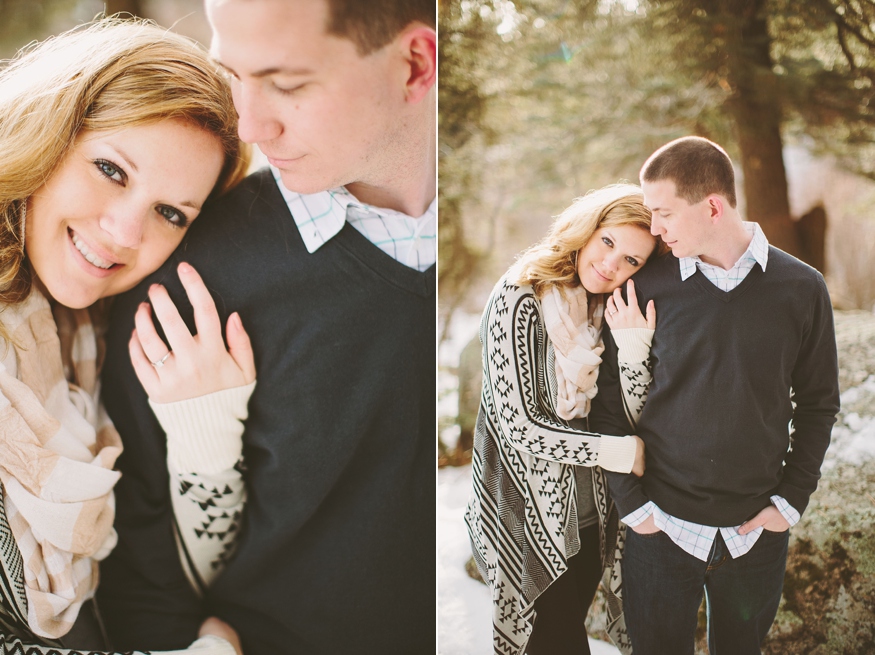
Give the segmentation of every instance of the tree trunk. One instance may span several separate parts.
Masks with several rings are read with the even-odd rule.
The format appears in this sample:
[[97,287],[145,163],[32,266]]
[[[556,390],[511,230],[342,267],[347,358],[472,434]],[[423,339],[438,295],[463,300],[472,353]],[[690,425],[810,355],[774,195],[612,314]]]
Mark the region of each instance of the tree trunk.
[[140,0],[106,0],[105,3],[106,11],[106,15],[109,16],[120,12],[124,12],[136,16],[143,17],[142,7]]
[[728,78],[734,91],[728,105],[736,130],[744,180],[743,187],[747,205],[747,218],[760,224],[771,244],[801,258],[806,259],[798,233],[797,225],[791,218],[780,128],[781,120],[781,106],[773,73],[770,52],[770,40],[764,8],[765,0],[749,0],[743,3],[723,2],[725,20],[733,27],[725,31],[729,65]]

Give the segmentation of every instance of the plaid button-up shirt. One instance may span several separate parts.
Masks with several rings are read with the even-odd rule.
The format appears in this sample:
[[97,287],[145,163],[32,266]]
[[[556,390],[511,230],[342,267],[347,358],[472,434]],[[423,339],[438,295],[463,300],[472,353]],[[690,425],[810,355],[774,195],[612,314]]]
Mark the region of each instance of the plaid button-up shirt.
[[376,246],[401,263],[423,272],[436,262],[436,239],[437,211],[435,198],[423,215],[417,218],[389,209],[373,207],[360,202],[343,187],[313,194],[302,194],[290,191],[283,186],[279,170],[271,166],[274,177],[298,227],[308,252],[313,253],[342,229],[347,221]]

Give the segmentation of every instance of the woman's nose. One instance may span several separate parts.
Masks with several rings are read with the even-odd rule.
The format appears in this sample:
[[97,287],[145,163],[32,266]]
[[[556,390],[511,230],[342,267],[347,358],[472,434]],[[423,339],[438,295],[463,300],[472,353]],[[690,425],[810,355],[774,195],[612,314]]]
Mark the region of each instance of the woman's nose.
[[612,252],[605,256],[603,262],[603,266],[606,270],[613,271],[618,270],[620,256]]
[[113,208],[100,219],[99,224],[102,230],[108,234],[116,245],[129,249],[137,249],[142,241],[146,215],[142,208],[129,205],[121,205]]

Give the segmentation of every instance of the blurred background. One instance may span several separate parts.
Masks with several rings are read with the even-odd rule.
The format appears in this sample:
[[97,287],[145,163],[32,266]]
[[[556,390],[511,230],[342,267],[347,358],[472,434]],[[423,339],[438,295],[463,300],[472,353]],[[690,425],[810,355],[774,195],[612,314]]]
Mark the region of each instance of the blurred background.
[[40,40],[90,20],[103,11],[110,15],[121,12],[155,20],[160,25],[173,28],[177,32],[195,39],[208,47],[210,33],[204,12],[202,0],[110,0],[105,2],[98,0],[0,0],[0,58],[11,58],[18,49],[33,40]]
[[[469,548],[461,520],[470,482],[471,441],[480,393],[479,317],[491,289],[520,252],[544,235],[552,217],[590,189],[621,181],[636,182],[645,157],[669,140],[694,133],[725,146],[736,165],[742,215],[761,224],[770,242],[816,267],[825,274],[835,308],[842,374],[843,406],[820,488],[795,535],[782,608],[767,653],[875,653],[875,538],[871,529],[875,513],[875,205],[875,2],[860,0],[440,0],[439,161],[439,459],[440,644],[443,655],[488,652],[488,592],[464,573]],[[597,616],[591,633],[600,633]]]

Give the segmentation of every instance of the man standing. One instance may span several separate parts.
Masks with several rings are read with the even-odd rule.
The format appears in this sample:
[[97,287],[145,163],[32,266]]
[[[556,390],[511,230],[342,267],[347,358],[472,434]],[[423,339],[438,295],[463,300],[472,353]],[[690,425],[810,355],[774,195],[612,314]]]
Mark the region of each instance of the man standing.
[[[207,13],[214,31],[213,55],[230,76],[242,140],[256,143],[271,163],[202,213],[172,260],[114,306],[104,378],[105,403],[126,444],[117,491],[119,546],[102,568],[100,600],[116,648],[175,648],[189,644],[207,612],[224,619],[240,633],[245,654],[402,654],[434,652],[435,442],[435,101],[436,51],[435,0],[207,0]],[[191,590],[177,556],[163,437],[130,366],[127,350],[135,311],[152,283],[164,283],[189,325],[192,312],[175,273],[179,260],[191,263],[211,289],[223,321],[237,310],[252,340],[259,383],[250,401],[243,446],[248,500],[236,556],[201,599]]]
[[[798,521],[816,487],[839,405],[836,348],[831,305],[823,278],[818,272],[769,244],[758,224],[743,222],[736,208],[734,172],[729,158],[719,146],[702,138],[686,137],[663,146],[646,161],[640,174],[646,205],[653,211],[652,234],[660,236],[673,252],[648,264],[634,279],[641,308],[654,299],[659,317],[652,348],[653,381],[637,429],[647,448],[644,477],[607,473],[621,519],[628,527],[622,568],[626,622],[636,655],[693,653],[697,614],[704,588],[707,599],[710,652],[741,654],[760,653],[760,645],[774,620],[781,597],[789,528]],[[592,430],[616,434],[628,433],[617,385],[615,345],[606,337],[612,356],[606,356],[590,421]]]

